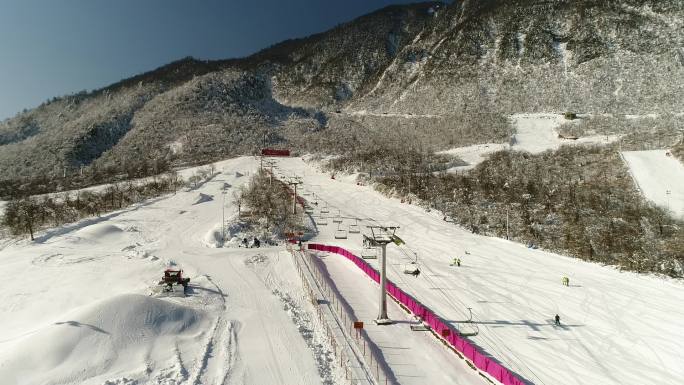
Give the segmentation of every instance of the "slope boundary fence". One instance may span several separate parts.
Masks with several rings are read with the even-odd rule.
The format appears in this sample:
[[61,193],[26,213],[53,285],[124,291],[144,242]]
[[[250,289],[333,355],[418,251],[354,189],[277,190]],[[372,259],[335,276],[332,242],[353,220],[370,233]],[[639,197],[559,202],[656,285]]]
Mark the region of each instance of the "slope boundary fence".
[[330,340],[335,354],[338,358],[338,363],[345,373],[345,383],[352,385],[397,385],[393,377],[389,373],[375,350],[365,330],[354,329],[355,317],[349,312],[349,307],[337,291],[329,284],[320,268],[309,254],[302,251],[296,251],[293,246],[288,245],[288,250],[294,258],[296,268],[304,285],[304,290],[315,307],[319,320],[324,324],[325,332]]
[[[468,360],[479,370],[504,385],[528,385],[529,383],[518,376],[481,351],[467,340],[459,335],[457,329],[446,323],[434,312],[398,287],[388,279],[386,290],[390,296],[404,307],[411,313],[420,319],[430,327],[435,335]],[[364,260],[345,249],[337,246],[309,243],[307,249],[337,254],[345,257],[359,267],[365,274],[379,284],[380,274]]]

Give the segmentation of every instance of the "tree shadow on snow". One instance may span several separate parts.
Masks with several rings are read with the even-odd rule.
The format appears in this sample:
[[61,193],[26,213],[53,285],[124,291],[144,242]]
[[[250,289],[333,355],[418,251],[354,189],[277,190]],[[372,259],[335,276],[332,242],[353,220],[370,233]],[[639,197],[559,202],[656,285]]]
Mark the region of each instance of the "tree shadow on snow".
[[35,238],[33,242],[42,244],[54,237],[64,235],[87,227],[96,224],[112,219],[126,213],[134,211],[157,202],[167,197],[165,195],[158,197],[149,199],[143,202],[100,216],[92,218],[82,219],[77,222],[61,226],[62,227],[47,230],[43,235]]

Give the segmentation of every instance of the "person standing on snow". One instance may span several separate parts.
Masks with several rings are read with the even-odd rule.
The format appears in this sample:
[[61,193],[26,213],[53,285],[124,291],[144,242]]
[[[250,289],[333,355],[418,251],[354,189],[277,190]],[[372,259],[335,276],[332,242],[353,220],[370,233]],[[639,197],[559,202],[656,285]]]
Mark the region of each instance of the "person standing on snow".
[[560,323],[560,317],[557,313],[554,318],[555,322],[556,327],[557,326],[558,326],[562,325]]

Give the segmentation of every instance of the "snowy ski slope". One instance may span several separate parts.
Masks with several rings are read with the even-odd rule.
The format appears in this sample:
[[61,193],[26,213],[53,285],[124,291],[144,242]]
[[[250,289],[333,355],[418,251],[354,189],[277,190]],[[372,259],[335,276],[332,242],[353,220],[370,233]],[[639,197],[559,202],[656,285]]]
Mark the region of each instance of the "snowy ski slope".
[[[141,205],[39,233],[36,241],[0,242],[0,269],[3,273],[1,310],[4,315],[0,320],[0,376],[2,384],[327,384],[344,383],[344,373],[327,359],[331,353],[290,258],[282,246],[261,249],[215,248],[212,240],[221,220],[221,188],[228,182],[229,192],[249,180],[234,173],[254,173],[259,160],[245,157],[218,163],[218,175],[197,189],[153,199]],[[440,215],[384,197],[370,188],[356,185],[351,177],[338,176],[335,181],[298,158],[278,159],[279,167],[287,175],[297,174],[303,178],[302,192],[314,192],[328,204],[332,217],[340,210],[343,216],[363,218],[358,224],[397,223],[407,246],[389,246],[389,278],[458,327],[471,309],[481,333],[472,340],[518,374],[535,384],[667,384],[684,382],[682,358],[684,285],[677,281],[625,273],[498,239],[473,235],[441,220]],[[377,286],[342,258],[327,256],[324,262],[335,282],[367,326],[400,384],[478,383],[481,378],[428,333],[409,331],[406,315],[390,303],[390,315],[401,321],[389,328],[371,328],[369,323],[374,316]],[[146,295],[168,264],[180,266],[192,280],[190,297],[157,299]],[[335,224],[330,217],[327,226],[320,226],[315,242],[339,245],[360,253],[361,236],[352,233],[347,240],[334,239]],[[402,264],[414,259],[416,252],[422,273],[419,277],[403,275]],[[236,211],[229,199],[225,199],[226,215],[229,223]],[[448,266],[454,255],[463,259],[460,269]],[[561,314],[562,327],[550,325],[555,313]],[[562,275],[570,276],[570,288],[560,285]]]
[[629,168],[632,176],[643,195],[649,200],[661,207],[667,209],[677,218],[684,220],[684,165],[674,157],[667,155],[668,150],[651,150],[647,151],[622,151],[622,156]]
[[[538,250],[532,250],[513,242],[475,235],[442,221],[440,215],[427,213],[423,209],[384,197],[370,188],[339,178],[333,180],[298,159],[284,159],[279,162],[285,174],[302,176],[304,183],[303,191],[311,190],[329,205],[333,216],[339,208],[343,216],[361,218],[361,226],[380,223],[401,225],[399,232],[407,247],[388,246],[389,278],[446,319],[456,323],[468,319],[467,307],[471,308],[481,333],[472,340],[520,375],[535,384],[665,384],[684,382],[684,369],[681,364],[684,348],[680,343],[684,338],[683,310],[684,286],[678,281],[620,272],[614,269]],[[334,239],[334,224],[329,220],[327,226],[321,226],[316,242],[339,245],[360,254],[361,236],[350,234],[347,240]],[[417,253],[422,272],[418,279],[401,273],[401,265],[415,258],[413,252]],[[448,266],[454,256],[460,256],[464,264],[459,268]],[[554,327],[552,319],[555,314],[561,315],[562,326]],[[561,278],[564,274],[570,277],[570,287],[561,286]]]
[[[260,258],[254,259],[257,249],[211,249],[203,240],[221,221],[221,188],[226,182],[237,188],[249,178],[235,178],[235,171],[253,172],[259,163],[252,158],[240,158],[219,163],[218,170],[223,172],[196,191],[186,191],[152,200],[145,204],[39,234],[36,242],[21,241],[0,247],[0,270],[3,276],[0,327],[0,384],[92,384],[96,385],[165,384],[330,384],[341,376],[326,359],[325,337],[301,331],[314,328],[315,318],[307,315],[309,302],[302,297],[299,281],[288,254],[281,248],[259,249]],[[148,296],[149,287],[157,282],[168,263],[174,263],[192,277],[190,297],[157,299]],[[199,193],[210,195],[215,199],[196,204]],[[227,202],[227,214],[237,211]],[[292,311],[283,311],[286,303]]]

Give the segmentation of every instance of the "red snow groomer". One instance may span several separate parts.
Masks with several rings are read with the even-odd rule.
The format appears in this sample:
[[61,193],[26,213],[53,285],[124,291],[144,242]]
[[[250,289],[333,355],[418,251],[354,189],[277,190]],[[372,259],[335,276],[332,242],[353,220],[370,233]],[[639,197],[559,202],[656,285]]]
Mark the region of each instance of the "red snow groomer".
[[171,269],[167,269],[164,271],[164,275],[159,283],[159,286],[162,287],[162,291],[167,293],[172,292],[176,292],[179,285],[183,287],[183,294],[186,291],[190,278],[184,278],[182,275],[182,270]]

